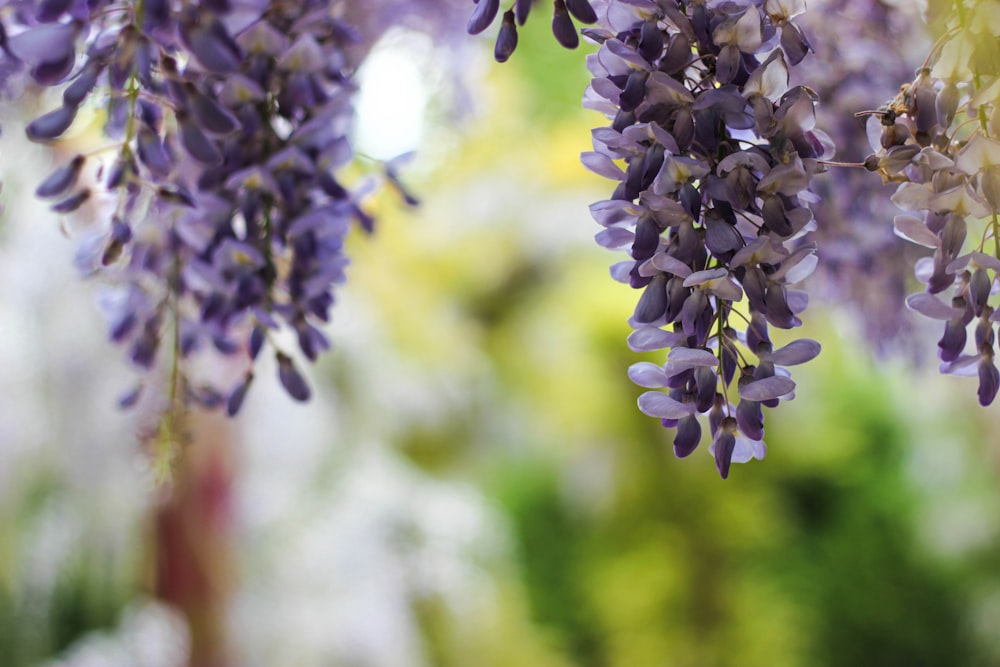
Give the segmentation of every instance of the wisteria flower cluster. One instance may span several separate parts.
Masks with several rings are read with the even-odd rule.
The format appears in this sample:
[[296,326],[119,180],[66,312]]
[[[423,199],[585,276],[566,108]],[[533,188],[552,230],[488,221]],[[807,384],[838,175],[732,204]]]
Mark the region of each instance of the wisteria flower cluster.
[[[41,89],[46,110],[26,126],[29,139],[52,145],[62,141],[80,119],[101,119],[104,147],[74,155],[40,183],[36,192],[62,214],[82,210],[101,223],[80,254],[81,266],[110,285],[103,299],[111,335],[139,368],[167,373],[165,413],[178,414],[191,403],[238,413],[254,378],[254,361],[266,348],[274,355],[280,381],[292,398],[305,401],[312,393],[296,359],[315,360],[330,344],[322,331],[345,273],[344,237],[355,227],[370,232],[375,224],[362,203],[369,186],[351,184],[344,168],[355,159],[349,140],[357,67],[376,36],[394,23],[451,21],[458,1],[406,0],[197,0],[0,0],[0,90]],[[563,47],[576,48],[580,32],[600,46],[587,63],[592,76],[583,104],[606,115],[609,124],[593,131],[594,150],[581,156],[586,167],[616,183],[610,198],[592,205],[600,245],[630,255],[612,267],[612,276],[641,292],[631,320],[630,348],[647,354],[668,350],[663,363],[639,362],[628,373],[644,389],[638,408],[675,431],[674,454],[685,458],[699,446],[706,421],[718,472],[727,478],[731,464],[765,456],[764,410],[794,396],[789,368],[819,354],[820,343],[802,338],[776,348],[770,333],[799,327],[808,296],[796,287],[818,264],[816,240],[826,243],[829,274],[881,284],[876,309],[899,294],[904,280],[887,256],[902,257],[881,232],[864,253],[854,220],[880,212],[875,196],[823,202],[818,194],[856,188],[862,170],[842,171],[819,188],[814,177],[833,163],[833,140],[815,125],[819,97],[836,98],[835,111],[850,103],[852,90],[873,85],[862,59],[824,78],[799,65],[813,49],[800,26],[805,0],[553,0],[552,32]],[[860,164],[897,187],[894,233],[927,249],[915,272],[927,289],[906,299],[907,306],[944,324],[939,350],[943,372],[978,375],[980,403],[991,404],[1000,389],[1000,371],[994,363],[1000,263],[1000,0],[941,0],[930,5],[945,32],[911,82],[887,105],[866,111],[875,152]],[[475,0],[466,32],[481,33],[503,15],[493,54],[501,63],[511,57],[534,0]],[[889,30],[896,14],[877,0],[835,0],[840,13],[860,12],[870,21],[827,40],[835,53],[864,52],[874,30]],[[193,358],[220,355],[238,360],[239,377],[199,379]],[[856,144],[848,122],[831,122],[839,139]],[[390,162],[383,174],[412,203]],[[882,67],[882,79],[899,76]]]
[[926,29],[915,5],[877,0],[824,0],[821,5],[814,2],[799,19],[818,51],[792,70],[792,81],[801,81],[817,93],[822,103],[817,109],[817,122],[836,143],[839,168],[832,168],[811,186],[821,200],[811,205],[818,226],[813,237],[819,249],[817,270],[805,286],[812,296],[837,303],[859,326],[865,343],[880,354],[918,354],[914,323],[905,306],[905,297],[912,288],[912,258],[916,250],[894,235],[891,225],[872,222],[891,219],[897,211],[889,198],[893,189],[857,166],[870,151],[864,122],[853,116],[860,109],[875,109],[899,83],[911,77],[914,67],[922,61],[929,45],[922,36]]
[[896,98],[880,109],[868,112],[875,152],[864,161],[868,169],[879,172],[885,181],[899,184],[892,201],[907,212],[895,217],[894,232],[931,252],[916,263],[916,275],[927,290],[907,297],[908,307],[944,325],[938,348],[942,373],[979,376],[978,398],[983,407],[993,402],[1000,388],[1000,374],[995,363],[995,325],[1000,319],[994,298],[1000,266],[1000,27],[1000,2],[989,0],[978,1],[969,8],[960,0],[947,24],[947,30],[910,83],[904,84]]
[[804,10],[804,3],[787,0],[760,2],[690,2],[639,0],[609,0],[598,5],[599,27],[586,33],[602,45],[587,64],[594,77],[585,95],[585,106],[604,112],[612,123],[593,132],[594,151],[582,156],[586,167],[619,183],[610,199],[591,206],[593,216],[605,229],[596,236],[603,247],[628,250],[631,258],[612,267],[613,276],[643,291],[631,319],[630,348],[644,352],[669,349],[665,365],[641,361],[630,368],[630,378],[650,390],[639,397],[639,409],[676,430],[673,446],[677,457],[689,456],[699,445],[703,431],[699,415],[707,415],[717,469],[725,479],[732,463],[765,457],[763,409],[792,398],[795,385],[786,367],[808,361],[819,353],[819,343],[803,338],[774,350],[769,330],[799,327],[807,295],[790,287],[807,276],[816,265],[815,247],[803,239],[814,228],[809,183],[833,151],[829,137],[815,128],[815,98],[805,86],[789,87],[789,67],[801,61],[811,47],[793,18]]
[[[337,174],[353,157],[347,137],[352,111],[354,67],[347,50],[361,38],[339,15],[342,2],[324,0],[285,2],[215,0],[180,4],[161,0],[4,2],[0,40],[4,60],[21,66],[36,84],[61,88],[60,103],[27,125],[27,135],[37,142],[54,142],[65,134],[85,105],[105,111],[105,134],[115,142],[101,154],[75,156],[38,186],[37,195],[54,200],[53,210],[68,213],[86,204],[107,215],[107,229],[82,260],[116,287],[105,298],[111,338],[127,348],[131,360],[141,368],[170,367],[170,410],[192,402],[237,413],[253,379],[252,362],[265,347],[273,347],[281,383],[293,399],[308,400],[311,390],[292,357],[314,359],[330,346],[319,326],[330,318],[334,286],[345,279],[344,237],[354,224],[370,232],[373,222]],[[234,386],[219,387],[191,380],[179,364],[202,349],[246,357],[247,370]],[[298,353],[280,347],[274,337],[279,328],[294,331]]]

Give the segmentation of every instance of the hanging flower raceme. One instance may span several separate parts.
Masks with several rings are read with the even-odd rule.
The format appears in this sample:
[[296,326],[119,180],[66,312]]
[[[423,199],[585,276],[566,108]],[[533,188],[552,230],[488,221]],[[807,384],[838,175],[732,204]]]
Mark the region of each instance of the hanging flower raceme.
[[944,331],[938,345],[942,373],[978,376],[978,401],[985,406],[993,402],[1000,388],[1000,375],[994,362],[995,324],[999,319],[994,298],[1000,267],[1000,1],[981,0],[972,3],[956,2],[946,31],[912,81],[904,85],[897,97],[881,109],[867,113],[875,152],[865,161],[868,169],[879,172],[885,181],[899,184],[892,201],[907,213],[896,216],[894,226],[896,234],[928,249],[930,255],[917,261],[916,274],[927,290],[907,297],[908,307],[943,323]]
[[911,289],[913,249],[895,235],[891,226],[872,222],[892,218],[894,206],[889,199],[892,189],[857,166],[869,152],[864,123],[853,116],[860,109],[874,109],[907,77],[924,57],[928,45],[922,41],[924,26],[915,3],[886,3],[879,0],[811,0],[809,11],[799,18],[813,41],[822,45],[822,57],[805,58],[792,72],[793,80],[804,81],[824,103],[817,108],[818,122],[832,137],[838,149],[836,166],[815,182],[814,190],[822,199],[811,206],[818,225],[813,238],[822,249],[816,274],[809,281],[810,293],[839,303],[861,327],[864,342],[880,353],[916,352],[917,343],[913,323],[903,301]]
[[584,105],[604,113],[612,123],[593,131],[594,151],[581,156],[587,168],[618,183],[611,198],[591,206],[593,216],[604,229],[596,236],[601,246],[628,251],[630,258],[611,267],[614,277],[642,291],[630,323],[635,330],[628,342],[633,351],[646,352],[669,349],[664,365],[643,361],[630,368],[630,378],[650,390],[639,397],[639,410],[675,428],[674,451],[679,458],[694,452],[703,436],[700,415],[706,415],[717,470],[727,478],[731,464],[765,456],[763,407],[771,408],[792,397],[795,385],[786,367],[806,362],[819,354],[819,343],[804,338],[774,350],[769,328],[790,329],[799,326],[807,295],[792,288],[816,266],[815,248],[803,238],[813,229],[810,181],[833,151],[829,138],[815,127],[815,100],[807,87],[789,87],[789,68],[811,49],[794,20],[803,4],[786,0],[720,3],[637,0],[606,0],[597,4],[598,28],[584,32],[602,46],[587,62],[594,78],[585,95]]
[[[330,345],[319,327],[330,318],[334,287],[345,279],[344,237],[355,224],[371,232],[372,220],[358,205],[362,192],[351,192],[337,175],[353,156],[347,137],[355,89],[351,77],[357,64],[347,53],[360,36],[338,16],[342,3],[335,0],[231,3],[227,1],[175,4],[160,0],[77,2],[42,1],[5,14],[0,48],[6,62],[19,64],[38,84],[62,88],[61,102],[26,126],[30,139],[53,143],[70,129],[79,110],[86,104],[106,111],[105,133],[115,141],[112,151],[90,156],[79,155],[47,177],[37,190],[59,212],[69,212],[88,202],[108,215],[102,242],[92,245],[82,263],[110,285],[103,302],[109,318],[111,339],[125,347],[139,368],[169,368],[170,410],[195,402],[237,413],[253,378],[252,361],[269,346],[275,355],[281,383],[295,400],[307,400],[311,392],[294,359],[301,356],[313,361]],[[199,352],[242,356],[246,371],[230,386],[194,380],[181,363]],[[298,352],[279,346],[276,332],[292,331]]]

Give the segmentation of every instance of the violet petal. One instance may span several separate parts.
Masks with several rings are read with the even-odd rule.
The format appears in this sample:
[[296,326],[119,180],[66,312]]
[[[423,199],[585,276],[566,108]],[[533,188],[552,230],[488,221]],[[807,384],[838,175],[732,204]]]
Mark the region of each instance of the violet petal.
[[53,140],[62,135],[72,124],[76,114],[76,109],[68,106],[61,106],[37,118],[26,127],[26,135],[33,141],[39,142]]
[[673,443],[674,453],[677,458],[685,458],[694,452],[700,443],[702,433],[702,429],[699,421],[696,415],[691,414],[684,417],[679,420],[676,428],[675,438]]
[[306,401],[310,398],[311,392],[307,383],[294,364],[290,357],[280,352],[276,354],[279,367],[279,379],[284,388],[293,399],[302,402]]
[[676,401],[664,393],[656,391],[642,393],[637,401],[640,411],[649,416],[664,419],[680,419],[693,413],[693,405]]
[[765,401],[779,398],[793,391],[796,385],[794,381],[790,378],[782,376],[772,376],[751,382],[739,388],[739,394],[742,399],[757,401]]
[[499,0],[481,0],[477,4],[475,9],[468,22],[467,28],[468,34],[478,34],[484,31],[494,20],[499,10]]
[[821,350],[821,345],[817,341],[810,339],[798,339],[775,351],[770,354],[769,359],[775,364],[785,366],[797,365],[808,362],[817,356]]

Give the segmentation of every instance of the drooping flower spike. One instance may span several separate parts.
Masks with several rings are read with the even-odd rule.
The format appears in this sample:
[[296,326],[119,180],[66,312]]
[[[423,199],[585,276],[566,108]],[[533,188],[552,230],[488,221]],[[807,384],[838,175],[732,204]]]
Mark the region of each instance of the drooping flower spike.
[[819,343],[803,338],[775,351],[769,328],[797,328],[807,296],[791,287],[809,275],[816,264],[815,249],[806,239],[814,224],[808,204],[816,199],[808,189],[813,176],[823,169],[818,162],[833,155],[830,138],[815,128],[815,100],[807,87],[789,86],[789,69],[811,49],[794,20],[802,3],[771,0],[758,3],[690,3],[644,0],[605,0],[595,3],[599,26],[585,33],[602,45],[587,63],[594,78],[584,97],[585,106],[603,112],[612,123],[593,131],[594,150],[581,156],[587,168],[618,183],[610,199],[591,206],[593,217],[604,229],[596,235],[599,244],[631,255],[611,268],[614,277],[642,292],[630,322],[635,330],[628,343],[635,352],[669,349],[664,365],[643,361],[631,367],[630,378],[650,390],[639,397],[639,409],[675,429],[674,452],[682,458],[698,448],[703,432],[698,416],[706,414],[717,470],[727,478],[731,464],[765,456],[763,407],[771,408],[792,397],[795,384],[785,366],[806,362],[819,354]]
[[818,269],[805,286],[815,296],[834,303],[858,325],[864,342],[876,353],[916,357],[920,345],[913,320],[904,303],[908,291],[912,291],[912,249],[894,234],[891,225],[878,223],[893,218],[895,207],[888,198],[892,191],[858,165],[870,151],[864,122],[854,116],[861,109],[876,109],[924,57],[923,34],[926,28],[915,3],[887,3],[880,0],[825,0],[809,3],[809,10],[797,18],[821,54],[805,58],[791,73],[795,81],[801,81],[814,90],[822,102],[817,108],[817,123],[831,135],[838,150],[834,168],[812,182],[811,189],[821,198],[810,205],[818,224],[813,237],[820,249]]
[[[53,200],[52,209],[67,214],[85,205],[106,215],[102,240],[89,243],[81,264],[109,285],[103,302],[113,341],[125,347],[132,362],[142,369],[169,369],[169,411],[193,402],[238,412],[253,378],[251,366],[264,347],[273,347],[280,380],[292,398],[305,401],[311,393],[295,357],[314,360],[330,345],[320,328],[330,317],[334,287],[345,279],[344,237],[355,224],[370,232],[372,219],[360,206],[365,190],[353,190],[340,180],[340,169],[354,158],[348,139],[360,45],[373,42],[340,17],[351,8],[342,0],[308,0],[296,3],[169,3],[162,0],[75,2],[47,0],[0,14],[0,59],[41,85],[61,88],[61,102],[28,124],[27,136],[37,142],[56,142],[71,129],[80,109],[86,105],[105,110],[105,133],[117,142],[109,152],[73,158],[43,180],[36,194]],[[195,379],[183,361],[205,353],[236,357],[245,369],[240,380]],[[291,332],[297,352],[277,344],[281,330]]]
[[1000,268],[1000,2],[983,0],[969,4],[957,0],[942,36],[912,81],[903,85],[897,96],[881,108],[867,114],[874,152],[864,161],[869,170],[880,173],[886,183],[899,183],[891,200],[905,212],[894,217],[895,234],[928,251],[916,264],[916,276],[926,287],[925,291],[910,295],[905,302],[914,311],[943,323],[944,330],[937,347],[943,373],[977,376],[979,382],[978,397],[981,406],[992,404],[1000,388],[1000,376],[995,363],[996,286]]

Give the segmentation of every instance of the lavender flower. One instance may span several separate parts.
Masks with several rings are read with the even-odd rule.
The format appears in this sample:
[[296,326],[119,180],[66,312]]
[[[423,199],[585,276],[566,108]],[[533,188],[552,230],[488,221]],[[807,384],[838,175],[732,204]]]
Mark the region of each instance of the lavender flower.
[[[189,380],[182,362],[202,350],[227,356],[242,352],[249,367],[265,345],[275,346],[279,380],[294,400],[307,400],[311,393],[291,350],[277,348],[275,331],[292,330],[301,356],[313,361],[330,346],[320,327],[330,319],[334,287],[345,280],[344,238],[355,224],[370,232],[373,222],[360,203],[367,186],[354,191],[339,180],[340,169],[353,159],[347,136],[353,111],[353,73],[381,31],[412,18],[412,3],[384,3],[380,23],[366,23],[364,34],[342,16],[371,17],[366,4],[339,0],[308,0],[298,3],[208,3],[176,5],[159,0],[74,3],[63,0],[43,0],[3,15],[0,62],[11,69],[19,68],[42,86],[62,86],[62,103],[28,124],[28,137],[39,142],[55,142],[70,129],[83,104],[106,108],[106,133],[119,143],[111,160],[78,156],[49,175],[38,188],[39,196],[56,199],[52,209],[67,214],[93,199],[112,212],[101,244],[92,245],[83,263],[128,298],[114,298],[109,313],[110,334],[140,369],[169,368],[170,409],[175,412],[191,402],[238,412],[254,376],[248,367],[241,382],[221,389]],[[402,189],[394,164],[386,168],[389,181]],[[455,12],[439,11],[440,22]],[[104,181],[93,187],[94,172]]]
[[[812,188],[821,198],[811,205],[818,226],[813,236],[821,249],[818,271],[809,282],[809,291],[841,304],[861,324],[865,342],[881,353],[906,351],[914,356],[917,345],[912,320],[906,316],[904,300],[910,288],[914,249],[906,246],[889,225],[877,224],[873,221],[892,218],[894,207],[889,200],[892,190],[860,169],[837,167],[815,182]],[[865,124],[853,116],[859,110],[876,108],[921,61],[927,48],[916,6],[873,0],[824,0],[809,2],[809,10],[800,19],[816,46],[817,56],[804,59],[792,72],[794,81],[802,81],[816,91],[823,103],[817,110],[817,122],[830,133],[839,150],[837,159],[854,166],[869,152]]]
[[590,170],[619,182],[611,198],[590,207],[595,220],[605,228],[596,237],[603,247],[628,250],[631,258],[612,267],[612,275],[642,292],[630,323],[635,330],[628,343],[637,352],[670,348],[664,366],[645,362],[632,366],[630,378],[650,390],[639,397],[640,410],[677,429],[673,446],[678,457],[688,456],[698,445],[702,433],[696,415],[707,414],[717,468],[727,478],[731,464],[765,456],[762,406],[773,407],[792,396],[795,384],[782,366],[805,362],[819,354],[819,343],[802,339],[773,352],[768,327],[795,328],[807,301],[804,293],[789,289],[816,267],[814,247],[803,239],[813,228],[808,185],[832,150],[830,138],[815,128],[815,100],[804,86],[789,87],[789,63],[799,61],[810,48],[793,20],[798,4],[771,0],[765,3],[696,3],[607,0],[597,3],[598,28],[586,32],[602,46],[587,62],[594,77],[583,103],[606,114],[612,124],[593,131],[594,151],[581,157]]
[[[880,109],[868,113],[875,152],[865,160],[866,167],[881,174],[884,181],[899,183],[891,201],[908,213],[895,216],[895,234],[930,250],[931,256],[919,259],[915,276],[926,285],[926,291],[906,298],[908,307],[926,316],[944,322],[944,332],[938,343],[941,372],[979,376],[978,400],[985,407],[995,400],[1000,377],[994,362],[994,323],[999,319],[991,302],[1000,268],[1000,203],[994,183],[1000,158],[1000,66],[994,56],[1000,29],[996,21],[996,2],[958,3],[946,24],[947,30],[910,83],[904,85],[896,97]],[[968,336],[968,326],[974,325],[974,336]]]

